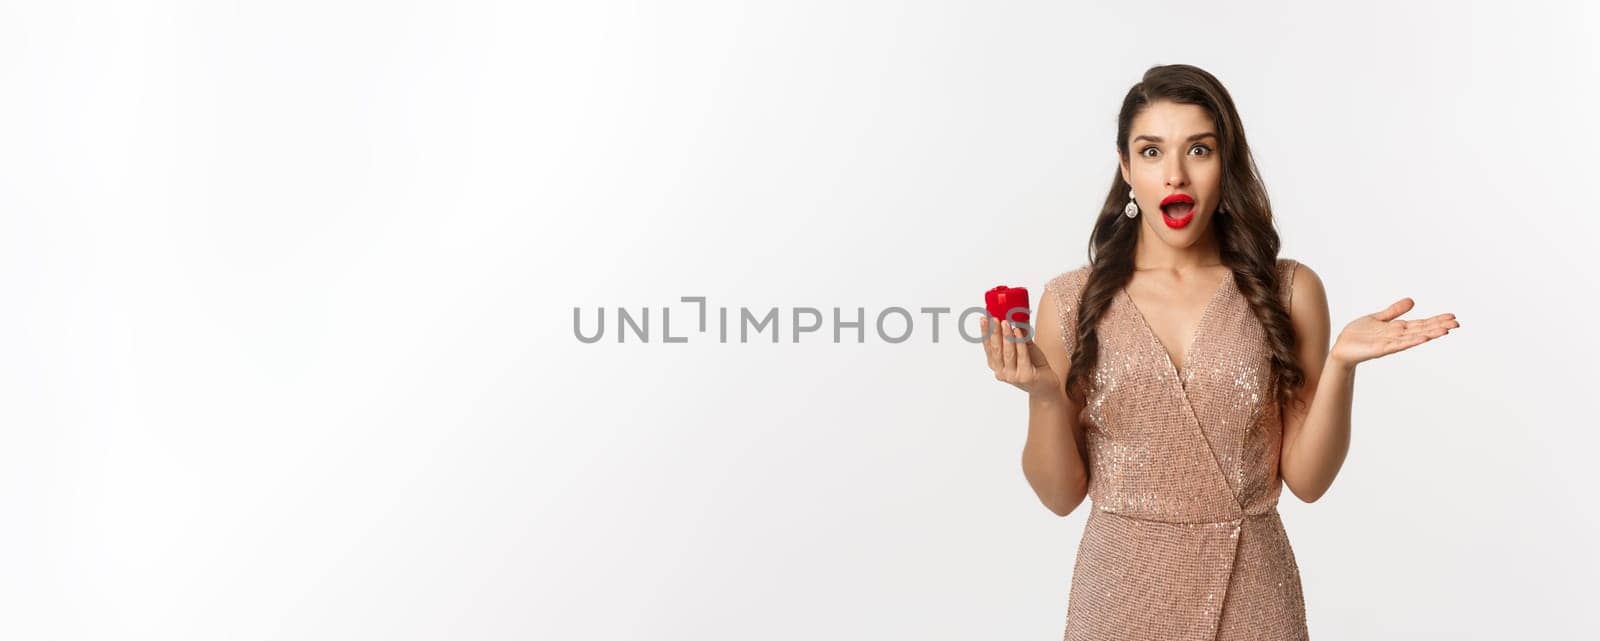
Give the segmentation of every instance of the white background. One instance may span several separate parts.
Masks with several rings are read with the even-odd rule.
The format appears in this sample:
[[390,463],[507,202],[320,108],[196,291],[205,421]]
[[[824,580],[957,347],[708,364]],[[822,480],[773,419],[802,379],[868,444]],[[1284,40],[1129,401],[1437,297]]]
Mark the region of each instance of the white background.
[[[1342,3],[1336,12],[1258,4],[856,2],[766,3],[427,2],[9,3],[0,6],[0,374],[0,637],[15,639],[1059,639],[1084,508],[1058,519],[1037,502],[1019,470],[1027,404],[945,320],[937,344],[923,315],[908,342],[832,343],[831,329],[783,342],[723,343],[694,331],[685,296],[707,296],[712,307],[866,309],[974,306],[995,283],[1031,286],[1083,263],[1090,224],[1113,174],[1114,117],[1122,95],[1149,65],[1184,61],[1213,71],[1234,95],[1275,206],[1285,251],[1325,279],[1336,327],[1411,295],[1417,317],[1453,311],[1463,326],[1443,339],[1359,366],[1350,457],[1330,493],[1312,505],[1284,493],[1281,508],[1302,572],[1315,639],[1564,638],[1592,635],[1597,536],[1594,312],[1600,27],[1593,3]],[[651,343],[576,340],[572,310],[652,308]],[[661,343],[660,308],[672,306],[678,344]]]

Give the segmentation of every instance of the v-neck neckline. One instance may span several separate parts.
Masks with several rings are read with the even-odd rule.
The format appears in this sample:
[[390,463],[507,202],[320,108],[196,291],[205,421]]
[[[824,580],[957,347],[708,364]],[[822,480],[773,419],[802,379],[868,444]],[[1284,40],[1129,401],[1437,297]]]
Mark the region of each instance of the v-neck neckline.
[[1192,368],[1195,351],[1205,334],[1206,325],[1223,294],[1234,281],[1234,275],[1230,270],[1207,302],[1187,344],[1183,348],[1183,363],[1181,367],[1172,360],[1170,351],[1162,341],[1129,293],[1125,284],[1119,291],[1138,319],[1147,336],[1159,351],[1167,365],[1167,371],[1176,378],[1181,388],[1187,388],[1182,373]]

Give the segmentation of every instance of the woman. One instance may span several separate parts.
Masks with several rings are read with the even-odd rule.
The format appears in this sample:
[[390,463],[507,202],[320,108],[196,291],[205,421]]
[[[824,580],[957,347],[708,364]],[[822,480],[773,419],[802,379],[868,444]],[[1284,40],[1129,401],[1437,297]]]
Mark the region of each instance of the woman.
[[1313,502],[1329,488],[1347,453],[1355,367],[1361,362],[1416,346],[1460,326],[1452,313],[1417,321],[1397,318],[1414,305],[1409,297],[1347,324],[1329,349],[1329,315],[1323,287],[1316,271],[1280,256],[1271,210],[1230,95],[1212,75],[1191,65],[1154,66],[1127,93],[1117,121],[1118,172],[1092,231],[1088,263],[1048,280],[1034,318],[1038,331],[986,318],[985,351],[996,377],[1029,393],[1029,428],[1023,455],[1024,474],[1043,503],[1057,515],[1067,515],[1087,496],[1093,503],[1078,550],[1067,608],[1065,640],[1306,639],[1308,635],[1298,567],[1276,507],[1282,484],[1303,501]]

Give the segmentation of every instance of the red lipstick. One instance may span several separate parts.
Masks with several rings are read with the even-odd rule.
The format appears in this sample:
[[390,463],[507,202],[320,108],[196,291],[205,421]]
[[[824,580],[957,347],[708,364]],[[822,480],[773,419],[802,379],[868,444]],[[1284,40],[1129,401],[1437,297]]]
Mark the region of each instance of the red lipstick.
[[[1192,221],[1194,213],[1194,200],[1191,196],[1181,193],[1174,193],[1165,197],[1160,204],[1163,222],[1171,229],[1180,229],[1186,226]],[[1177,213],[1176,217],[1167,209],[1171,205]]]

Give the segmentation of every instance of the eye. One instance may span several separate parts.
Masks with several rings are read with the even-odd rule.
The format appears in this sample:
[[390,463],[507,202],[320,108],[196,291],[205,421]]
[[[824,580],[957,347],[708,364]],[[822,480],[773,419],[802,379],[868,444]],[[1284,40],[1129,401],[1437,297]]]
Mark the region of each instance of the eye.
[[1141,155],[1147,158],[1152,158],[1159,154],[1159,150],[1154,146],[1147,146],[1140,151]]
[[1197,144],[1190,148],[1191,155],[1198,155],[1202,156],[1211,154],[1211,149],[1207,146],[1203,144]]

